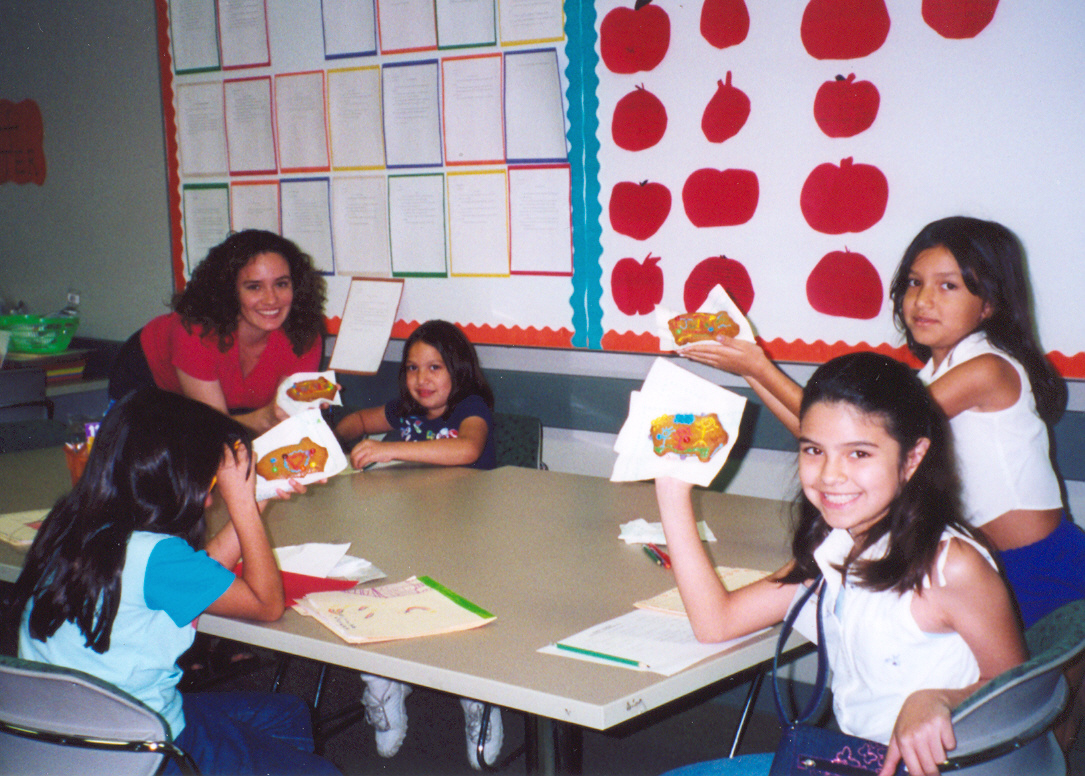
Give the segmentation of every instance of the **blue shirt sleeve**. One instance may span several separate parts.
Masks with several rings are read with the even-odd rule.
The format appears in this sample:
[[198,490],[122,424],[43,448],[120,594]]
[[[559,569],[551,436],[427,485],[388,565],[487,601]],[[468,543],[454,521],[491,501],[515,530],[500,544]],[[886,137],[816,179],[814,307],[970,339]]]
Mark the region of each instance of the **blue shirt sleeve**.
[[233,572],[224,567],[202,550],[195,551],[181,537],[171,537],[158,543],[151,552],[148,560],[144,583],[144,599],[149,608],[165,611],[176,625],[181,626],[194,620],[226,591],[236,578]]

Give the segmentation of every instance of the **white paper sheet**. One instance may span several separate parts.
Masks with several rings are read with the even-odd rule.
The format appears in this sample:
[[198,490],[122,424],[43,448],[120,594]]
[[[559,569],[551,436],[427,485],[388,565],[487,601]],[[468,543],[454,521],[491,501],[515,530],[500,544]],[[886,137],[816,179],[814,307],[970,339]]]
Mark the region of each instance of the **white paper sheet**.
[[573,258],[570,195],[570,169],[566,166],[510,168],[508,172],[509,180],[510,242],[510,266],[512,274],[538,274],[571,275]]
[[538,650],[543,653],[568,657],[635,670],[647,671],[670,676],[704,659],[725,651],[757,635],[762,631],[726,642],[707,644],[697,641],[688,619],[658,612],[639,609],[596,625]]
[[[303,485],[331,477],[346,468],[348,464],[339,443],[331,429],[323,419],[319,410],[307,410],[280,423],[253,441],[253,448],[258,462],[267,454],[281,447],[295,444],[307,437],[318,445],[327,449],[328,456],[323,472],[316,472],[295,479]],[[284,480],[267,480],[257,473],[256,492],[257,501],[275,497],[279,489],[289,489]]]
[[474,173],[449,173],[447,177],[449,222],[449,246],[451,275],[508,276],[509,270],[508,224],[505,174],[501,171]]
[[178,112],[178,140],[181,171],[182,175],[224,175],[227,171],[225,122],[222,87],[220,83],[200,83],[196,84],[180,84],[177,88]]
[[282,172],[308,172],[329,170],[329,159],[323,74],[319,72],[282,74],[275,77],[275,104],[279,163]]
[[332,178],[332,225],[337,273],[378,277],[391,277],[391,268],[388,223],[387,183],[383,176],[340,177]]
[[493,45],[496,41],[495,0],[436,0],[436,16],[438,44],[442,48],[450,48],[468,46]]
[[562,39],[564,35],[563,26],[563,10],[561,0],[499,0],[500,10],[499,14],[501,39],[504,44],[549,41]]
[[392,176],[388,177],[391,260],[394,273],[409,275],[443,275],[447,273],[446,262],[444,192],[444,177],[439,174]]
[[[752,326],[726,291],[721,285],[717,285],[709,293],[704,303],[698,308],[697,312],[712,313],[726,312],[739,327],[739,331],[735,338],[755,343],[755,338]],[[677,346],[668,324],[669,320],[683,313],[683,311],[675,311],[659,306],[655,311],[660,347],[661,351],[681,351],[683,346]]]
[[443,119],[446,160],[448,164],[483,163],[502,163],[505,157],[502,115],[502,61],[499,54],[482,56],[447,58],[442,62]]
[[273,551],[281,571],[295,573],[318,577],[328,577],[331,571],[346,554],[350,547],[350,542],[342,544],[318,543],[309,543],[275,548]]
[[304,251],[312,257],[315,268],[322,272],[331,273],[335,270],[331,231],[330,194],[328,178],[282,180],[280,185],[282,214],[282,234],[292,240]]
[[210,248],[220,243],[228,233],[230,228],[228,191],[224,184],[211,186],[183,186],[183,193],[185,254],[188,273],[205,258]]
[[505,94],[506,154],[509,162],[565,161],[567,157],[565,117],[560,82],[557,53],[552,49],[538,51],[510,52],[505,55]]
[[235,174],[256,173],[273,173],[277,171],[272,125],[271,100],[271,79],[266,77],[229,80],[224,82],[224,93],[228,155],[230,172]]
[[438,166],[442,163],[439,107],[438,66],[436,61],[413,62],[415,63],[385,65],[382,70],[383,113],[387,163],[389,167],[420,166]]
[[[659,476],[672,476],[697,485],[707,486],[721,469],[736,440],[746,399],[714,384],[663,358],[654,361],[641,390],[631,393],[629,414],[613,446],[618,455],[611,478],[614,482],[652,479]],[[694,456],[681,457],[670,452],[661,456],[655,454],[650,432],[651,423],[655,418],[676,413],[700,415],[715,413],[728,436],[725,445],[706,462]]]
[[351,283],[330,363],[332,369],[349,372],[369,374],[376,373],[382,361],[396,316],[404,281],[355,278]]
[[380,46],[383,54],[405,51],[414,51],[437,48],[436,23],[433,0],[377,0],[379,26]]
[[174,68],[177,73],[215,69],[219,66],[218,42],[214,0],[170,0],[169,7],[170,29]]
[[373,0],[322,0],[321,4],[325,57],[332,58],[376,53],[375,9]]
[[218,8],[223,68],[250,67],[270,64],[266,9],[264,0],[218,0]]
[[253,182],[233,181],[230,188],[230,213],[233,231],[238,231],[251,228],[262,229],[276,233],[280,231],[279,196],[278,181],[267,181]]
[[328,110],[332,166],[336,169],[373,169],[384,166],[383,126],[381,112],[381,80],[379,67],[367,67],[328,71]]

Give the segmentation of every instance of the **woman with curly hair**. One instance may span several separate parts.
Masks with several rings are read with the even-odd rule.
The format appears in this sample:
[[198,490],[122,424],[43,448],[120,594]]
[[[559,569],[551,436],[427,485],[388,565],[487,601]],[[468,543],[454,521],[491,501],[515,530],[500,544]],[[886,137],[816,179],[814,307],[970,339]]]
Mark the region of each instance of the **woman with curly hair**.
[[232,416],[258,433],[263,433],[282,419],[275,407],[275,392],[282,379],[293,373],[318,370],[321,358],[324,328],[325,283],[308,256],[291,241],[271,232],[252,229],[232,234],[210,250],[206,258],[195,268],[187,285],[172,301],[173,312],[153,319],[123,345],[110,374],[109,396],[114,402],[138,387],[149,384],[193,398]]

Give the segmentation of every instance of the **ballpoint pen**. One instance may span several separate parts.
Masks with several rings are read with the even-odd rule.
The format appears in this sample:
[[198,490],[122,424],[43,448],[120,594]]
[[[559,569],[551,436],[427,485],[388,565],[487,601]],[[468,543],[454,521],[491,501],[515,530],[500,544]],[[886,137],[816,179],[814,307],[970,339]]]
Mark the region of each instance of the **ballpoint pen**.
[[654,552],[652,550],[649,545],[642,545],[642,549],[647,556],[655,563],[660,566],[664,566],[664,562],[662,558]]
[[667,553],[662,550],[656,545],[652,543],[647,543],[647,547],[651,549],[660,559],[664,568],[671,569],[671,564],[670,559]]

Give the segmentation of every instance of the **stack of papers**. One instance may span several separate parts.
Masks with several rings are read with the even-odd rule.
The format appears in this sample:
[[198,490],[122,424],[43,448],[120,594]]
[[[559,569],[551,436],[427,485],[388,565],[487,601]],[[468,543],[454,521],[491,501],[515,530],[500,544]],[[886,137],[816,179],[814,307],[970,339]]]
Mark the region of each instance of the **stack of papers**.
[[449,590],[428,577],[410,577],[402,582],[375,587],[356,587],[346,591],[313,593],[299,600],[294,610],[316,619],[348,643],[371,643],[447,633],[480,627],[494,621],[494,615]]
[[[687,616],[677,588],[672,589],[651,598],[636,602],[634,606],[641,609],[676,615]],[[768,572],[756,570],[720,566],[715,569],[726,589],[732,591],[752,583],[767,576]]]

